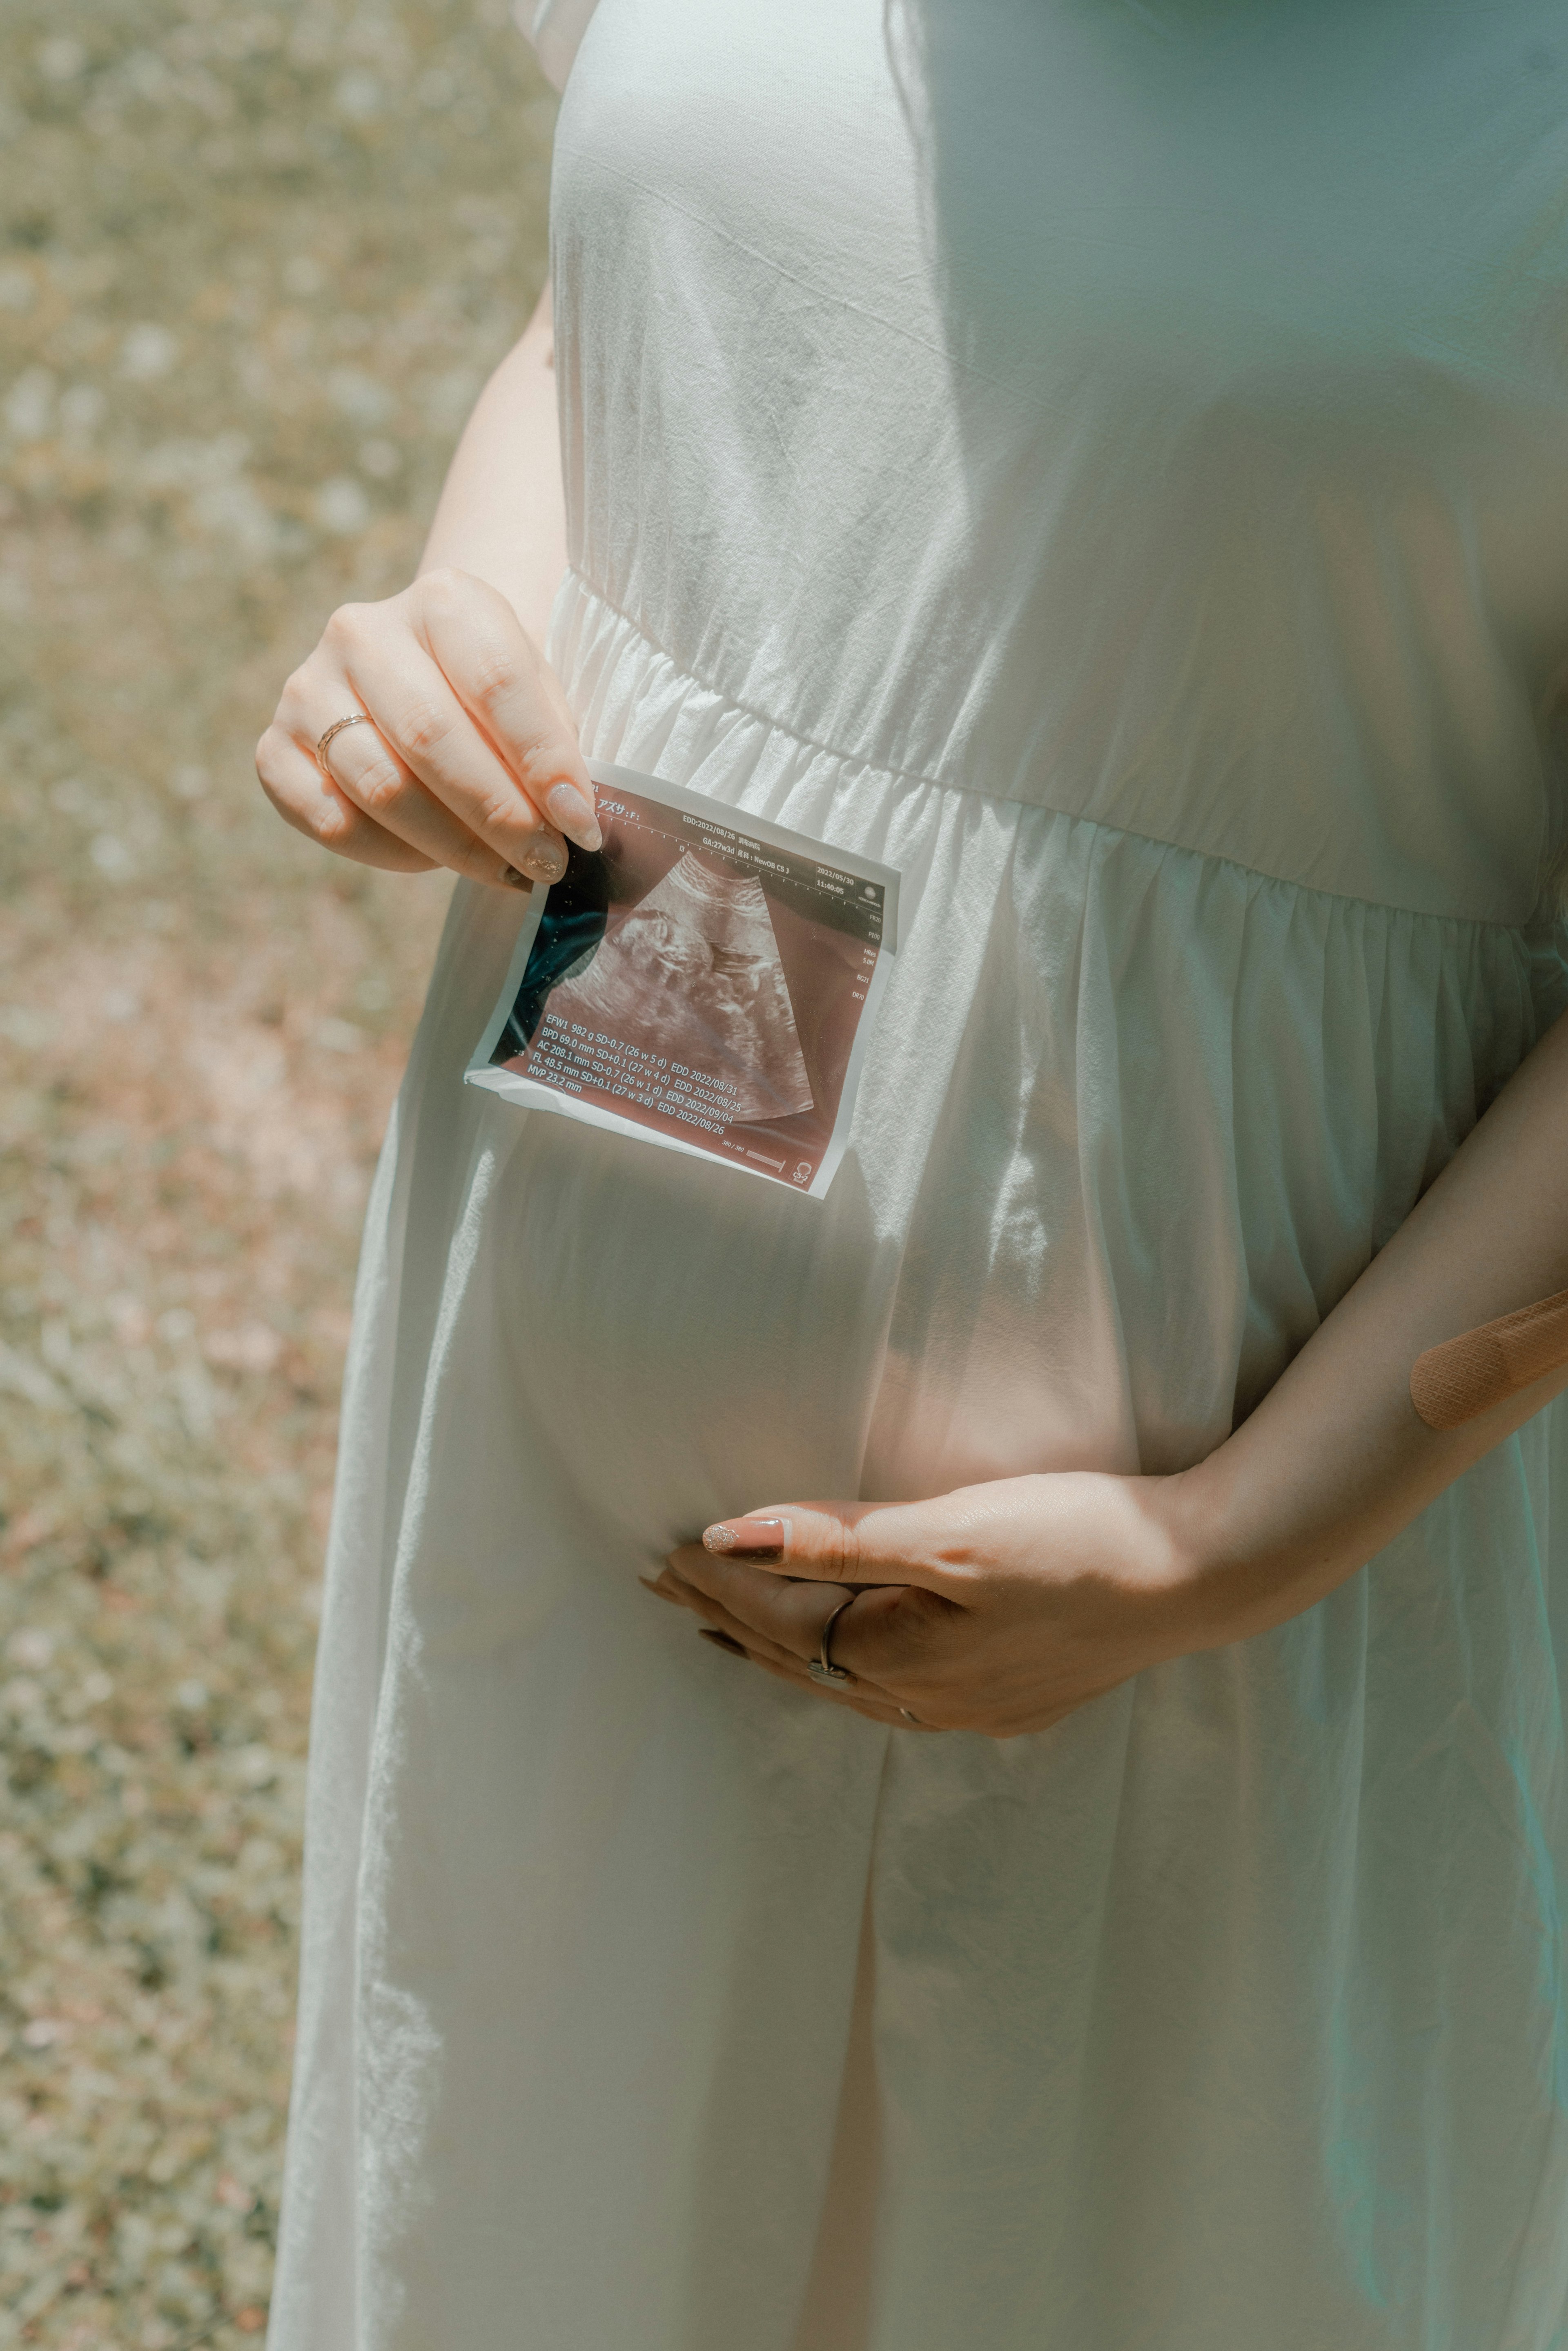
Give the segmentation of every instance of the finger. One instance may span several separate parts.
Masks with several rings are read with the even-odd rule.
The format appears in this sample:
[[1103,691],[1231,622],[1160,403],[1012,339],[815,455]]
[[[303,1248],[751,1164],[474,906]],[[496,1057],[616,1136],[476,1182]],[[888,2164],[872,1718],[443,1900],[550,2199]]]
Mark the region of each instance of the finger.
[[274,809],[292,828],[336,853],[380,870],[410,872],[430,871],[435,861],[404,840],[388,831],[356,806],[282,726],[275,722],[259,739],[255,760],[258,778]]
[[[709,1592],[671,1562],[647,1588],[689,1609],[713,1628],[740,1641],[747,1648],[804,1671],[808,1661],[820,1657],[822,1627],[843,1594],[827,1594],[817,1585],[782,1586],[775,1581],[764,1588],[755,1620],[747,1604],[749,1595],[742,1592],[736,1605],[729,1604],[736,1594]],[[873,1676],[856,1672],[854,1679],[880,1700],[895,1706],[899,1700]],[[839,1662],[837,1630],[847,1622],[847,1611],[834,1628],[833,1658]],[[690,1551],[674,1556],[686,1562],[702,1555]],[[769,1607],[780,1621],[767,1622]]]
[[781,1504],[710,1525],[704,1532],[701,1544],[710,1554],[740,1559],[777,1573],[853,1584],[913,1584],[956,1601],[966,1589],[965,1582],[933,1554],[932,1532],[938,1504],[887,1505],[841,1502]]
[[832,1687],[817,1683],[793,1660],[773,1658],[746,1648],[744,1645],[713,1632],[705,1636],[721,1654],[743,1658],[772,1676],[845,1710],[849,1710],[886,1728],[904,1729],[930,1729],[932,1726],[922,1724],[890,1700],[884,1700],[861,1687]]
[[806,1668],[821,1656],[824,1633],[831,1623],[830,1658],[874,1693],[895,1706],[911,1702],[911,1691],[919,1692],[947,1625],[933,1621],[933,1610],[946,1617],[946,1603],[909,1587],[881,1587],[852,1593],[810,1582],[788,1583],[731,1562],[713,1559],[695,1545],[672,1553],[657,1586],[706,1614],[708,1621],[744,1636],[747,1646],[764,1645]]
[[384,831],[405,842],[430,862],[480,882],[528,888],[532,877],[474,831],[406,766],[377,724],[363,724],[340,732],[327,749],[326,763],[330,778],[345,798]]
[[[274,766],[289,789],[288,800],[275,799],[284,816],[329,847],[340,847],[337,832],[348,831],[350,810],[357,811],[361,831],[367,824],[413,853],[398,862],[402,870],[422,870],[437,865],[492,885],[503,883],[527,892],[529,877],[471,833],[447,808],[431,795],[396,754],[379,727],[361,715],[353,725],[334,729],[333,721],[361,711],[364,697],[322,645],[287,682],[273,726],[263,740],[278,746]],[[341,810],[334,831],[323,831],[319,819],[333,803]],[[318,758],[317,747],[324,732],[332,732],[323,759]],[[392,857],[350,851],[373,862],[392,863]],[[303,824],[295,811],[302,806],[307,813]]]
[[747,1649],[782,1659],[789,1655],[760,1630],[731,1614],[717,1601],[688,1583],[666,1566],[657,1579],[639,1578],[645,1589],[657,1597],[696,1617],[701,1625]]
[[401,791],[402,771],[413,777],[464,831],[485,842],[503,862],[548,885],[562,877],[568,862],[564,841],[542,819],[461,704],[438,666],[415,639],[406,634],[390,641],[383,627],[373,626],[356,639],[351,619],[340,613],[329,626],[353,703],[366,710],[398,765],[397,771],[351,746],[363,728],[350,729],[331,746],[333,772],[361,805],[365,804],[355,778],[364,774],[367,787],[387,796],[387,810],[379,805],[371,811],[388,823],[392,808],[406,809]]
[[476,722],[530,803],[586,850],[597,850],[602,841],[594,811],[594,791],[558,680],[539,656],[504,595],[470,575],[440,569],[421,580],[414,604],[427,649],[472,718]]
[[[726,1654],[743,1656],[752,1662],[827,1695],[836,1695],[852,1686],[819,1684],[808,1674],[800,1659],[726,1610],[721,1603],[689,1584],[667,1565],[657,1579],[640,1578],[646,1591],[697,1616],[705,1635],[722,1647]],[[884,1715],[896,1711],[897,1703],[891,1695],[857,1681],[852,1687],[864,1702]]]
[[729,1654],[738,1654],[824,1696],[843,1695],[849,1702],[864,1701],[859,1709],[896,1728],[935,1730],[944,1726],[920,1718],[897,1694],[858,1674],[851,1685],[826,1685],[815,1679],[797,1655],[776,1645],[701,1590],[691,1585],[668,1565],[657,1580],[639,1579],[649,1592],[699,1616],[706,1632]]
[[846,1591],[830,1591],[812,1581],[793,1582],[763,1573],[746,1565],[711,1557],[695,1545],[682,1547],[671,1555],[664,1573],[680,1589],[695,1592],[738,1620],[754,1635],[760,1635],[800,1661],[819,1656],[823,1627],[839,1603],[851,1597]]

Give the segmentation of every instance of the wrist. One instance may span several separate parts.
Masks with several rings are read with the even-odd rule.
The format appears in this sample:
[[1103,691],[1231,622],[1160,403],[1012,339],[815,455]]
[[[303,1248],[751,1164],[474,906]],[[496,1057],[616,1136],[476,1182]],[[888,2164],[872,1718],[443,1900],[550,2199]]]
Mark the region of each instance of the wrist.
[[1158,1516],[1170,1560],[1170,1572],[1194,1650],[1225,1646],[1293,1612],[1288,1605],[1269,1612],[1266,1584],[1259,1561],[1242,1533],[1234,1462],[1228,1439],[1201,1461],[1158,1480]]
[[1186,1608],[1204,1647],[1227,1646],[1286,1622],[1322,1598],[1365,1562],[1378,1544],[1354,1516],[1316,1509],[1293,1508],[1276,1463],[1249,1442],[1245,1426],[1201,1461],[1166,1479],[1163,1507]]

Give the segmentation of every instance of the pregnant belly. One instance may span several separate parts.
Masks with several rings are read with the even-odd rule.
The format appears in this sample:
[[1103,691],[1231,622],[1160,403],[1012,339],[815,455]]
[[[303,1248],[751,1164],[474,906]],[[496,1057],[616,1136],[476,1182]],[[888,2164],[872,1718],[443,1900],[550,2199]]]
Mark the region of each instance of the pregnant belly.
[[487,1242],[497,1293],[495,1332],[507,1361],[497,1370],[515,1396],[523,1442],[540,1444],[600,1518],[655,1545],[688,1537],[710,1518],[761,1499],[856,1493],[897,1252],[876,1241],[852,1164],[845,1166],[826,1202],[805,1200],[736,1173],[536,1113],[526,1113],[486,1211]]

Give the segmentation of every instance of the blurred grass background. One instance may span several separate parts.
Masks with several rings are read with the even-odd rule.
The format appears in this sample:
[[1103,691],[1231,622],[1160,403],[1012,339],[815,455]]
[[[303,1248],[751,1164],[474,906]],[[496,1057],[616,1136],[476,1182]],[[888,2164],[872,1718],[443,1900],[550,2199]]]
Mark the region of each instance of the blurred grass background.
[[452,441],[483,378],[516,335],[542,283],[552,99],[498,0],[235,5],[234,0],[11,0],[0,22],[0,133],[6,165],[0,271],[0,1730],[8,1778],[0,1859],[0,2343],[147,2351],[256,2341],[266,2323],[289,2063],[302,1777],[313,1632],[358,1220],[445,899],[439,881],[400,882],[331,864],[277,823],[255,786],[251,750],[283,679],[340,601],[390,592],[409,576]]

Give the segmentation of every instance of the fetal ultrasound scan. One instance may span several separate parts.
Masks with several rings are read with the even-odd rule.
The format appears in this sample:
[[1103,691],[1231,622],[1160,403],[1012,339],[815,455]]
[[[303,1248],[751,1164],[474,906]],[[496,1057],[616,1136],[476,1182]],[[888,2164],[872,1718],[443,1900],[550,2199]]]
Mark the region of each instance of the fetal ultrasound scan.
[[536,889],[504,991],[467,1071],[468,1080],[517,1102],[709,1158],[820,1198],[841,1157],[861,1063],[896,940],[897,872],[654,778],[592,762],[603,848],[592,853],[570,845],[567,874],[546,893]]

